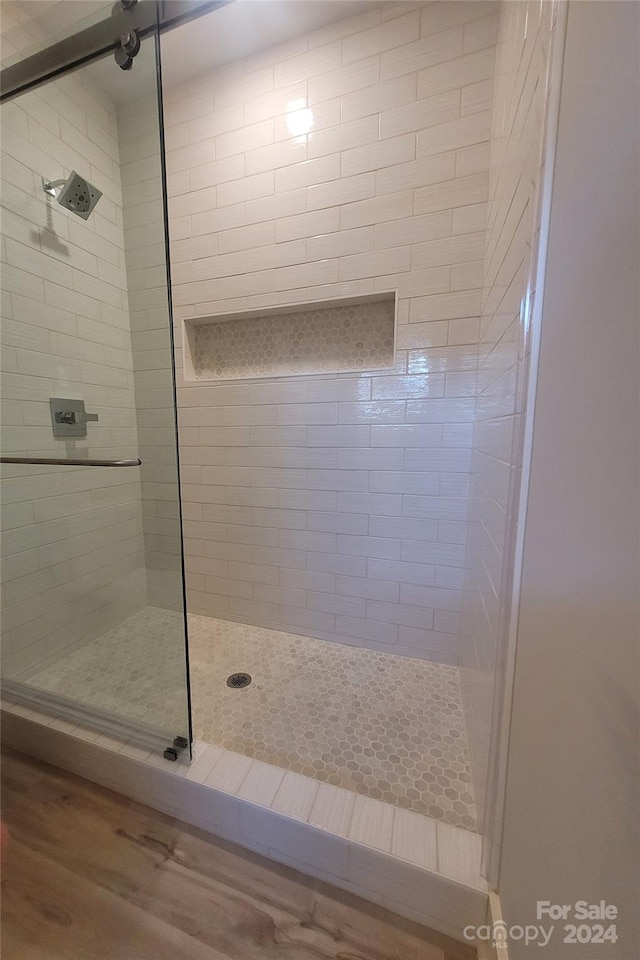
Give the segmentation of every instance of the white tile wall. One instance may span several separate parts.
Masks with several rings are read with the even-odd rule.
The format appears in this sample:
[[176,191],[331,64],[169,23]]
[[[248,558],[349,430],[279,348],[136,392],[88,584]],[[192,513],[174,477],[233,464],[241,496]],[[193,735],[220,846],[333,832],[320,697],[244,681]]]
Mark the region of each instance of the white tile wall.
[[[5,454],[40,456],[74,455],[104,458],[136,456],[138,450],[124,250],[116,116],[110,100],[84,74],[73,74],[2,106],[2,152],[3,312],[2,447]],[[56,657],[60,651],[92,639],[146,603],[139,472],[132,470],[5,466],[3,470],[3,669],[6,676],[20,676]],[[41,180],[67,177],[73,167],[104,192],[90,220],[84,222],[44,194]],[[48,401],[53,396],[84,398],[88,411],[99,413],[99,422],[89,424],[86,439],[64,441],[53,438]]]
[[[191,610],[415,656],[457,661],[461,583],[459,574],[467,514],[474,379],[448,379],[471,371],[479,334],[484,217],[488,195],[489,89],[491,84],[497,7],[492,3],[440,3],[407,8],[394,3],[310,35],[168,92],[165,97],[177,359],[181,369],[183,319],[398,288],[400,300],[397,363],[387,374],[199,385],[178,382]],[[154,241],[137,227],[136,244],[142,257]],[[409,611],[401,607],[400,592],[412,587]]]
[[[461,674],[464,705],[470,739],[476,801],[482,811],[487,788],[488,758],[495,690],[499,693],[506,637],[520,471],[522,462],[521,429],[529,350],[521,305],[534,295],[530,278],[535,275],[537,235],[537,197],[543,164],[542,149],[553,4],[526,2],[500,5],[491,144],[490,191],[480,328],[477,405],[471,474],[471,516],[467,579],[464,594]],[[485,91],[467,89],[466,107]]]

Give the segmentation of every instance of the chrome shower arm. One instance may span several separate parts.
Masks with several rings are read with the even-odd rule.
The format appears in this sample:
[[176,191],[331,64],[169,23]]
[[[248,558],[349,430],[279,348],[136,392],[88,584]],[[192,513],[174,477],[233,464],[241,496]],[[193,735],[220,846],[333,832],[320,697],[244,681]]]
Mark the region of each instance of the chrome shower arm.
[[52,196],[56,197],[56,189],[60,188],[65,185],[67,179],[60,179],[52,181],[46,181],[43,177],[42,180],[43,188],[44,192]]

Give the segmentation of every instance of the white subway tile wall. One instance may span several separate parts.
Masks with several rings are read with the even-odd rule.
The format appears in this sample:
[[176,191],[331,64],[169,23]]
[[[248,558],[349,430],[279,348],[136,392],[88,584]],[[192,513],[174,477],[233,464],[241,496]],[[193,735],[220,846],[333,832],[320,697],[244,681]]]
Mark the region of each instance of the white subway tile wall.
[[[468,504],[475,372],[482,288],[481,262],[489,178],[490,100],[497,15],[497,4],[445,2],[414,7],[391,3],[165,92],[167,157],[189,600],[193,612],[446,662],[458,661],[463,556]],[[400,296],[396,368],[382,373],[188,385],[181,375],[184,319],[392,290]],[[137,255],[144,258],[155,240],[138,227]]]
[[[554,4],[527,2],[501,4],[497,49],[491,144],[490,192],[480,331],[478,380],[471,474],[471,520],[463,611],[461,679],[473,763],[475,796],[481,813],[485,802],[494,695],[503,679],[522,457],[522,425],[529,355],[523,304],[533,302],[539,223],[538,197],[544,160],[542,153],[550,43],[553,26]],[[475,99],[478,89],[468,91],[467,106]]]
[[[116,114],[112,103],[88,77],[75,74],[28,93],[2,106],[2,361],[2,442],[4,455],[116,458],[137,456],[138,446],[126,277]],[[140,476],[138,471],[64,467],[4,466],[2,485],[3,668],[5,677],[24,676],[112,627],[146,603]],[[104,193],[89,220],[84,222],[43,193],[42,179],[66,178],[74,168]],[[86,439],[65,440],[53,438],[48,398],[81,398],[100,421],[89,423]]]

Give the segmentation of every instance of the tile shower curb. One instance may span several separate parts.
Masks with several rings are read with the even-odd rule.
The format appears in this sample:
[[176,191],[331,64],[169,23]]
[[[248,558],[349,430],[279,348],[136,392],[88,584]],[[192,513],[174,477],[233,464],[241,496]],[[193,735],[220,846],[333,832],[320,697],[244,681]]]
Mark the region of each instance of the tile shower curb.
[[462,829],[415,814],[197,740],[193,763],[182,760],[172,765],[158,755],[131,744],[124,744],[6,701],[2,709],[2,740],[8,745],[135,799],[178,819],[384,907],[460,941],[464,926],[484,923],[488,904],[488,887],[480,875],[480,837]]

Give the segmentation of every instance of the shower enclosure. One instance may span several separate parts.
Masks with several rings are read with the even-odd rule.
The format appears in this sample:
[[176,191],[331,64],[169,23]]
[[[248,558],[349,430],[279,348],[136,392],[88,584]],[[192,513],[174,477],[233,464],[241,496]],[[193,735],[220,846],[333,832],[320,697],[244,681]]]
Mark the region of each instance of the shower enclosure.
[[[334,78],[332,66],[343,41],[320,46],[322,57],[255,54],[236,38],[252,36],[241,3],[214,13],[219,36],[241,43],[229,67],[204,60],[195,79],[160,85],[160,33],[140,5],[141,36],[122,30],[115,59],[98,59],[27,90],[3,103],[5,203],[3,470],[5,491],[3,684],[6,694],[132,739],[144,733],[172,755],[191,742],[183,565],[189,591],[194,734],[204,742],[471,830],[478,829],[457,664],[469,468],[475,331],[471,320],[406,325],[418,295],[449,291],[448,245],[458,246],[459,294],[470,313],[478,282],[468,261],[480,258],[483,239],[476,226],[464,224],[451,239],[453,214],[432,203],[417,217],[407,194],[436,163],[440,179],[457,174],[448,156],[415,160],[419,114],[406,80],[372,112],[358,92],[376,79],[357,48],[359,21],[340,8],[346,64]],[[463,28],[481,47],[471,76],[481,82],[493,67],[494,10],[483,4]],[[421,23],[419,12],[391,23],[389,58],[415,33],[439,36],[439,13]],[[203,56],[196,32],[210,30],[210,18],[175,32],[166,60]],[[436,256],[426,278],[410,268],[417,254],[402,236],[406,228],[412,241]],[[174,384],[178,390],[185,523],[181,529]],[[444,121],[456,111],[463,79],[450,82],[437,118]],[[459,174],[478,178],[486,158],[479,155]],[[443,323],[452,330],[440,350]],[[168,273],[170,236],[173,288]]]
[[[257,777],[280,814],[292,811],[283,797],[292,782],[310,811],[317,795],[378,812],[383,845],[394,823],[455,831],[476,850],[487,795],[496,790],[496,752],[512,584],[542,174],[542,149],[555,5],[484,2],[392,3],[123,3],[118,13],[89,2],[84,30],[65,1],[53,4],[35,57],[18,50],[2,108],[3,150],[3,686],[6,697],[182,758],[193,740],[208,775],[233,766],[233,792],[254,789]],[[29,4],[6,6],[23,42]],[[50,47],[57,11],[68,20],[68,38]]]
[[[13,89],[4,88],[2,108],[2,460],[3,693],[6,697],[39,707],[63,719],[164,750],[169,760],[191,746],[179,482],[165,213],[158,11],[155,4],[143,4],[135,14],[92,3],[89,19],[77,23],[78,4],[53,4],[53,22],[41,23],[15,3],[4,19],[3,53],[11,55],[13,41],[29,45],[3,75]],[[127,90],[118,110],[103,88],[104,71],[112,72]],[[70,34],[85,25],[81,38],[55,37],[58,16]],[[143,118],[128,113],[126,100],[146,107]],[[140,233],[154,240],[140,255]],[[86,59],[102,51],[109,59]],[[136,69],[119,74],[134,60]]]

